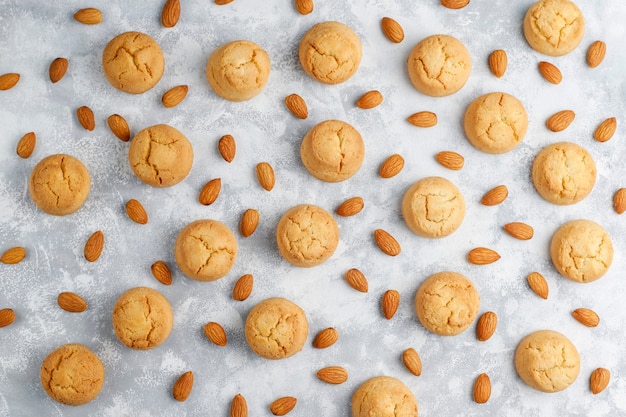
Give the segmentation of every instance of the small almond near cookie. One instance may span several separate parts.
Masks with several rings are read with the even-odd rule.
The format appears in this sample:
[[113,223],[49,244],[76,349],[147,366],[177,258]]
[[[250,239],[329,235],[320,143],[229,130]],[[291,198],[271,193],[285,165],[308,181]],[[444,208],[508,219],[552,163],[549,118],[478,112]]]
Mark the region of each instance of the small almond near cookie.
[[548,129],[554,132],[559,132],[565,130],[573,121],[575,117],[575,113],[571,110],[564,110],[556,113],[549,117],[546,123]]
[[590,309],[584,308],[579,308],[572,311],[572,316],[580,323],[588,327],[596,327],[599,325],[600,319],[597,313]]
[[509,235],[517,239],[522,240],[527,240],[531,239],[534,235],[534,229],[529,225],[525,223],[521,222],[512,222],[507,224],[502,227]]
[[164,261],[158,260],[151,265],[151,271],[154,277],[160,282],[165,285],[172,285],[172,274],[170,269]]
[[590,45],[587,52],[586,59],[588,64],[590,68],[595,68],[601,64],[604,59],[606,52],[606,45],[604,41],[597,40]]
[[420,356],[414,348],[408,348],[403,352],[402,359],[405,366],[407,370],[416,376],[420,376],[422,371],[422,364]]
[[210,205],[214,203],[218,197],[221,190],[221,178],[216,178],[207,182],[200,191],[198,199],[201,204],[206,206]]
[[233,288],[232,294],[232,298],[237,301],[243,301],[248,298],[251,294],[253,289],[254,283],[253,274],[244,274],[238,279]]
[[256,165],[256,173],[258,181],[262,188],[263,188],[267,191],[271,191],[275,185],[275,176],[274,171],[272,167],[268,162],[262,162]]
[[322,381],[331,384],[341,384],[347,381],[348,375],[346,369],[340,366],[331,366],[320,369],[317,373],[317,377]]
[[24,135],[18,142],[16,149],[17,155],[25,159],[30,157],[34,151],[36,144],[36,134],[33,132],[29,132]]
[[479,247],[471,250],[468,254],[467,258],[469,262],[475,265],[484,265],[493,263],[500,259],[500,255],[495,251],[491,249],[483,247]]
[[308,118],[308,109],[307,105],[305,101],[302,97],[297,94],[291,94],[285,98],[285,104],[289,111],[296,117],[303,120]]
[[162,98],[162,102],[163,106],[167,108],[171,108],[176,106],[182,102],[185,98],[188,92],[188,85],[178,85],[168,90],[163,94]]
[[501,78],[505,74],[508,64],[508,59],[506,51],[499,49],[492,52],[489,57],[489,66],[491,71],[497,78]]
[[296,405],[297,401],[296,397],[287,396],[283,397],[277,399],[270,404],[269,408],[272,414],[278,416],[282,416],[287,414],[293,410]]
[[9,308],[2,308],[4,309],[0,309],[0,328],[5,327],[10,325],[14,322],[16,317],[14,312],[13,309]]
[[52,61],[49,67],[49,78],[52,83],[57,83],[63,78],[67,71],[69,65],[69,61],[63,57],[58,57]]
[[207,338],[216,345],[221,347],[226,346],[227,342],[227,336],[225,331],[223,327],[219,323],[213,322],[208,322],[204,327],[204,332]]
[[477,378],[474,385],[473,394],[474,401],[479,404],[485,403],[489,400],[491,393],[491,384],[490,379],[488,375],[482,372]]
[[391,178],[399,174],[402,170],[404,166],[404,158],[399,154],[393,154],[386,159],[382,164],[379,170],[379,174],[381,178]]
[[130,140],[130,129],[128,124],[124,118],[118,114],[113,114],[108,117],[107,123],[112,133],[122,141],[127,142]]
[[590,377],[590,389],[593,394],[598,394],[604,390],[608,385],[610,381],[610,371],[605,368],[596,368],[592,373]]
[[544,277],[540,273],[536,272],[531,272],[527,277],[527,281],[532,291],[540,297],[547,300],[549,293],[549,289],[548,284]]
[[311,13],[314,9],[314,5],[313,0],[295,0],[295,6],[297,11],[302,15],[307,15]]
[[88,239],[84,247],[84,256],[87,261],[91,262],[95,262],[100,256],[104,247],[104,235],[102,231],[98,230],[91,235]]
[[133,221],[139,224],[147,224],[149,219],[146,211],[142,204],[138,200],[134,199],[129,199],[125,206],[125,210],[129,218]]
[[385,35],[391,42],[395,43],[399,43],[403,41],[404,37],[404,31],[401,25],[395,20],[391,18],[387,17],[382,17],[381,24],[382,30]]
[[188,371],[179,376],[172,389],[172,394],[175,400],[182,402],[187,400],[192,390],[194,381],[194,376],[192,371]]
[[444,167],[451,170],[461,170],[464,165],[464,160],[463,156],[458,153],[450,151],[443,151],[435,154],[435,159]]
[[374,232],[375,242],[382,252],[390,256],[395,256],[399,255],[401,251],[401,247],[399,243],[391,234],[386,231],[382,229],[376,229]]
[[383,101],[383,97],[379,90],[372,90],[365,93],[360,97],[356,103],[356,106],[362,109],[369,109],[379,106]]
[[355,268],[352,268],[346,272],[344,276],[345,279],[348,284],[357,291],[365,293],[368,292],[368,282],[364,274],[359,270]]
[[259,212],[255,209],[247,209],[243,214],[241,219],[240,226],[240,231],[244,237],[248,237],[252,235],[255,231],[258,226],[259,221],[260,217]]
[[498,321],[498,318],[495,312],[489,311],[482,314],[477,323],[476,332],[477,339],[482,342],[488,340],[494,333],[496,329]]
[[494,206],[502,203],[508,196],[508,188],[504,185],[499,185],[488,191],[482,198],[481,203],[486,206]]
[[0,262],[7,264],[16,264],[22,261],[26,257],[26,252],[25,248],[21,247],[12,247],[4,252],[0,257]]
[[68,312],[76,313],[85,311],[87,308],[87,304],[84,299],[80,296],[72,292],[63,292],[58,295],[57,300],[59,307]]
[[77,118],[81,126],[85,129],[91,131],[95,130],[95,119],[93,111],[89,107],[85,106],[80,106],[76,112]]
[[398,291],[390,289],[386,291],[383,295],[381,303],[382,311],[384,317],[389,321],[395,314],[399,306],[400,299],[400,295]]
[[218,142],[218,150],[224,160],[229,163],[233,161],[236,153],[236,143],[234,137],[228,134],[221,137]]
[[331,346],[338,340],[339,334],[335,328],[330,327],[320,331],[316,336],[313,341],[313,347],[319,349],[323,349],[327,348]]
[[180,0],[167,0],[164,5],[162,11],[161,16],[161,20],[163,27],[170,28],[175,26],[179,20],[181,11]]
[[415,126],[425,128],[432,127],[436,125],[438,120],[436,114],[432,112],[428,111],[421,111],[411,115],[407,119],[408,122]]
[[617,125],[617,121],[615,117],[610,117],[601,122],[596,129],[593,136],[596,141],[601,142],[606,142],[612,138],[616,130]]
[[545,61],[541,61],[538,65],[539,71],[541,75],[542,75],[544,79],[552,84],[559,84],[562,80],[562,74],[558,67],[551,63]]
[[92,25],[101,23],[103,18],[102,13],[99,9],[95,8],[85,8],[77,11],[73,16],[75,20],[83,24]]

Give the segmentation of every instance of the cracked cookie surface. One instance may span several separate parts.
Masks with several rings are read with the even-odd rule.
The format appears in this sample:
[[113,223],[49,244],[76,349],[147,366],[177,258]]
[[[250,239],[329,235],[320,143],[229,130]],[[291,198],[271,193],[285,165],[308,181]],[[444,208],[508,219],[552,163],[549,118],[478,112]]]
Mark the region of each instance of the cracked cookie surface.
[[523,24],[524,35],[528,43],[534,50],[550,56],[562,56],[574,50],[582,40],[585,29],[584,18],[580,9],[572,2],[568,0],[540,0],[531,6],[526,13]]
[[236,259],[238,248],[236,238],[227,225],[215,220],[206,219],[194,221],[181,230],[175,243],[174,251],[177,264],[183,273],[190,278],[200,281],[213,281],[224,277],[231,269]]
[[108,43],[103,52],[102,61],[105,76],[111,85],[122,91],[133,94],[140,94],[154,87],[160,80],[164,71],[164,55],[158,43],[147,34],[139,32],[125,32],[115,37]]
[[303,164],[314,177],[327,182],[338,182],[346,180],[355,174],[361,166],[364,158],[364,143],[360,134],[351,124],[338,120],[327,120],[316,125],[307,132],[301,144],[300,154]]
[[81,344],[72,343],[62,345],[53,351],[43,360],[40,370],[40,381],[46,393],[57,402],[68,405],[76,406],[88,403],[97,397],[104,383],[105,371],[103,364],[96,354],[91,351],[88,347]]
[[395,378],[386,376],[378,376],[369,379],[359,386],[352,397],[351,404],[353,417],[418,417],[418,406],[417,401],[411,390],[401,381]]
[[515,365],[517,373],[526,384],[535,389],[550,393],[564,390],[576,380],[580,369],[580,358],[577,349],[569,339],[559,332],[548,330],[540,330],[526,336],[519,344],[515,353]]
[[60,216],[71,214],[79,209],[85,203],[90,191],[90,174],[83,163],[70,155],[62,154],[54,154],[43,159],[33,168],[29,181],[29,193],[33,201],[40,209],[49,214]]
[[473,283],[461,274],[447,271],[433,274],[420,285],[415,298],[415,309],[419,320],[425,328],[434,333],[444,336],[451,336],[459,334],[468,328],[472,323],[477,315],[480,303],[480,297]]

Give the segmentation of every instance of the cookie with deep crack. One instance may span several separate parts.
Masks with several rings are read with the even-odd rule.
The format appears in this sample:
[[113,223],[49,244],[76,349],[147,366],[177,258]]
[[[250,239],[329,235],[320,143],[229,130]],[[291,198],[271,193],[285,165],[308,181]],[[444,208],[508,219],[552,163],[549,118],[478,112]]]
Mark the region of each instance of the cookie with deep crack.
[[585,29],[584,17],[580,9],[571,0],[539,0],[528,9],[523,22],[523,31],[528,44],[535,50],[544,54],[552,56],[562,56],[574,50],[582,40]]
[[418,417],[418,406],[417,401],[411,390],[400,380],[392,377],[384,376],[378,376],[369,379],[360,385],[352,396],[351,405],[353,417]]

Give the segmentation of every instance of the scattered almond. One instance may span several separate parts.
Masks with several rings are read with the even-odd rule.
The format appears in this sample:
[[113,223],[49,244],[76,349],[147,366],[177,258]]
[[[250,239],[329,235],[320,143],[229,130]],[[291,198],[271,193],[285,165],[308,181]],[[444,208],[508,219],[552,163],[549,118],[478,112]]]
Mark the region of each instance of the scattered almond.
[[355,268],[352,268],[345,273],[344,277],[346,281],[351,287],[360,292],[364,292],[364,293],[368,292],[368,282],[364,274],[359,270]]
[[34,132],[29,132],[24,135],[18,142],[16,149],[17,155],[25,159],[31,156],[33,152],[36,145],[36,136]]
[[199,197],[199,202],[203,205],[210,205],[215,202],[218,197],[221,190],[221,178],[216,178],[209,181],[205,184],[200,192]]
[[67,59],[62,57],[58,57],[52,61],[49,67],[49,77],[52,83],[56,83],[62,79],[66,73],[69,63]]
[[391,18],[387,17],[382,17],[381,24],[382,30],[385,35],[391,42],[395,43],[399,43],[403,41],[405,35],[402,26],[395,20]]
[[499,49],[492,52],[489,57],[489,66],[491,71],[497,78],[501,78],[505,73],[507,68],[508,62],[508,58],[506,52],[503,50]]
[[494,206],[502,203],[508,196],[508,188],[504,185],[499,185],[488,191],[482,198],[481,203],[486,206]]
[[612,138],[616,130],[617,125],[616,124],[616,117],[612,117],[604,120],[596,129],[593,136],[596,141],[601,142],[605,142]]
[[243,301],[249,297],[253,289],[254,280],[252,274],[244,274],[238,279],[233,288],[232,294],[232,298],[237,301]]
[[381,93],[377,90],[372,90],[363,94],[356,103],[356,106],[362,109],[370,109],[375,107],[379,105],[383,102],[383,97]]
[[302,97],[297,94],[291,94],[285,98],[285,104],[289,111],[296,117],[300,119],[307,119],[308,115],[308,108],[306,103]]
[[399,306],[400,298],[400,293],[396,290],[387,290],[383,295],[381,303],[382,311],[384,317],[389,321],[395,314]]
[[495,312],[490,311],[482,314],[477,323],[476,332],[477,339],[482,342],[486,341],[492,336],[496,329],[498,321],[498,318]]
[[194,381],[194,376],[192,371],[187,371],[180,376],[175,383],[173,387],[172,394],[175,399],[180,402],[184,402],[189,396],[192,390]]
[[322,381],[331,384],[341,384],[347,381],[348,377],[348,374],[345,368],[338,366],[330,366],[320,369],[317,373],[317,377]]
[[441,3],[444,7],[452,9],[459,9],[464,7],[468,5],[470,1],[471,0],[441,0]]
[[89,107],[85,106],[80,106],[76,112],[77,118],[82,127],[87,130],[93,131],[95,127],[95,120],[93,111]]
[[0,309],[0,328],[8,326],[14,322],[16,317],[14,311],[10,308],[3,308],[5,309]]
[[337,208],[335,212],[339,215],[345,217],[352,216],[358,214],[362,210],[364,206],[364,200],[360,197],[353,197],[346,200]]
[[91,25],[98,24],[102,22],[102,14],[100,10],[95,8],[85,8],[77,11],[73,16],[75,20],[81,23]]
[[421,111],[411,115],[407,118],[408,122],[415,126],[425,128],[431,127],[437,125],[437,117],[435,113],[428,111]]
[[221,137],[218,143],[218,149],[221,155],[225,161],[229,163],[233,161],[236,153],[236,143],[232,135],[227,134]]
[[228,4],[234,0],[216,0],[213,2],[217,5],[224,5]]
[[324,349],[329,347],[333,345],[337,341],[339,336],[337,330],[334,328],[330,327],[325,329],[324,329],[317,334],[313,341],[313,347],[320,349]]
[[[174,27],[177,23],[180,17],[181,8],[180,4],[180,0],[167,0],[164,5],[162,10],[161,19],[162,25],[167,28]],[[165,107],[170,107],[169,105]]]
[[7,264],[16,264],[22,261],[26,257],[26,252],[25,248],[21,247],[12,247],[4,252],[0,257],[0,262]]
[[619,214],[625,213],[623,212],[626,211],[626,188],[622,188],[618,189],[613,198],[613,207],[616,213]]
[[303,15],[307,15],[311,13],[314,9],[314,5],[313,0],[295,0],[295,6],[298,12]]
[[527,281],[532,291],[543,299],[547,299],[549,291],[548,284],[544,277],[540,273],[536,272],[532,272],[527,276]]
[[142,204],[138,200],[134,199],[129,199],[125,206],[125,210],[129,218],[133,221],[139,224],[146,224],[148,221],[148,215]]
[[587,62],[590,68],[594,68],[600,65],[604,59],[606,52],[606,44],[602,41],[598,40],[593,42],[588,49],[586,57]]
[[458,153],[450,151],[444,151],[437,153],[435,157],[438,162],[444,167],[448,169],[455,170],[459,170],[463,168],[464,164],[464,160],[463,156]]
[[477,265],[484,265],[493,263],[500,259],[500,255],[495,251],[491,249],[483,247],[478,247],[470,251],[467,258],[470,263]]
[[416,376],[420,376],[422,371],[422,364],[420,356],[414,348],[408,348],[403,352],[402,359],[405,366],[407,370]]
[[230,417],[248,417],[248,410],[247,403],[245,399],[241,394],[237,394],[233,399],[231,403],[230,412]]
[[579,322],[584,325],[588,327],[595,327],[599,325],[600,319],[597,313],[592,310],[585,308],[578,308],[572,312],[572,316]]
[[165,285],[172,285],[172,276],[171,271],[168,266],[164,261],[158,260],[151,265],[151,271],[154,277],[160,282]]
[[109,116],[107,120],[108,125],[113,134],[121,140],[127,143],[130,139],[130,129],[128,124],[124,118],[118,114],[114,114]]
[[83,298],[76,294],[72,292],[63,292],[58,295],[57,300],[59,307],[68,312],[76,313],[85,311],[87,308],[87,304]]
[[241,219],[240,226],[240,231],[244,237],[248,237],[252,235],[255,231],[258,225],[260,216],[258,211],[254,209],[247,209],[243,214]]
[[175,107],[183,101],[186,96],[188,92],[188,85],[178,85],[168,90],[163,94],[162,99],[162,104],[167,108]]
[[265,190],[270,191],[272,190],[275,184],[275,176],[274,171],[272,167],[268,162],[262,162],[256,165],[256,172],[257,178],[259,183]]
[[223,327],[219,324],[215,322],[208,322],[204,327],[204,332],[207,338],[216,345],[221,347],[226,346],[227,342],[227,336],[225,331]]
[[538,65],[539,70],[544,79],[549,82],[553,84],[559,84],[562,80],[562,74],[558,67],[550,63],[545,61],[541,61]]
[[380,177],[385,178],[390,178],[395,176],[401,172],[404,166],[404,160],[402,156],[398,154],[393,154],[386,159],[381,166],[379,172]]
[[473,394],[474,401],[479,404],[485,403],[489,400],[491,393],[491,386],[490,379],[488,375],[482,372],[477,378],[474,385]]
[[390,256],[397,256],[401,251],[401,247],[397,240],[390,234],[386,231],[382,229],[376,229],[374,233],[375,240],[378,246],[382,252]]
[[532,238],[534,234],[534,229],[530,225],[520,222],[514,222],[503,225],[503,229],[511,236],[517,239],[522,240],[528,240]]
[[20,79],[20,74],[16,73],[5,73],[7,74],[0,75],[0,90],[8,90],[12,88],[17,84]]
[[270,404],[269,408],[273,415],[282,416],[287,414],[292,411],[295,406],[296,406],[297,400],[295,397],[287,396],[285,397],[281,397],[274,401]]
[[559,132],[565,130],[573,121],[575,117],[575,113],[570,110],[564,110],[556,113],[549,117],[546,123],[548,129],[554,132]]
[[605,368],[596,368],[592,373],[590,377],[590,389],[593,394],[597,394],[603,391],[608,385],[610,381],[610,371]]
[[102,231],[98,230],[91,235],[88,239],[84,247],[84,256],[87,261],[91,262],[95,262],[100,256],[104,246],[104,235]]

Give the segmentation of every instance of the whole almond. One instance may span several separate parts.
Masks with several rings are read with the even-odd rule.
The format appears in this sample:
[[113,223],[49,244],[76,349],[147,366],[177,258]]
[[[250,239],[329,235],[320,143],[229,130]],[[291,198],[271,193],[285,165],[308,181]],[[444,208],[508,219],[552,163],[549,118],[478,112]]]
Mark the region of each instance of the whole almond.
[[489,66],[491,71],[497,78],[501,78],[505,74],[508,64],[508,58],[506,52],[503,50],[499,49],[492,52],[489,57]]
[[438,153],[437,153],[435,157],[438,162],[444,167],[453,170],[459,170],[463,168],[464,164],[464,160],[463,156],[458,153],[450,151],[443,151]]
[[514,222],[503,225],[503,229],[511,236],[517,239],[522,240],[528,240],[532,238],[534,234],[534,229],[529,225],[522,222]]
[[353,197],[344,201],[335,211],[338,215],[345,217],[352,216],[358,214],[362,210],[364,206],[364,200],[360,197]]
[[148,215],[142,204],[138,200],[134,199],[129,199],[125,206],[125,210],[129,218],[133,221],[139,224],[146,224],[148,221]]
[[174,399],[180,402],[184,402],[189,396],[192,390],[194,381],[194,376],[192,371],[188,371],[179,376],[173,387],[172,392]]
[[437,125],[437,117],[435,113],[428,111],[421,111],[411,115],[407,118],[408,122],[415,126],[425,128],[431,127]]
[[58,57],[52,61],[49,67],[49,77],[52,83],[56,83],[62,79],[66,73],[69,63],[67,59],[62,57]]
[[610,381],[610,371],[605,368],[596,368],[592,373],[590,377],[590,389],[593,394],[597,394],[603,391],[608,385]]
[[352,268],[345,273],[344,277],[346,281],[351,287],[360,292],[364,292],[364,293],[368,292],[368,282],[364,274],[359,270],[355,268]]
[[238,279],[233,288],[232,294],[232,298],[237,301],[243,301],[249,297],[253,289],[254,281],[252,274],[244,274]]
[[400,293],[396,290],[387,290],[383,295],[381,303],[382,312],[384,317],[389,321],[395,314],[399,306],[400,298]]
[[287,414],[292,411],[295,406],[296,406],[297,400],[295,397],[288,396],[282,397],[274,401],[270,404],[269,408],[272,414],[278,416],[282,416]]
[[420,376],[422,371],[422,364],[420,356],[414,348],[408,348],[403,352],[402,359],[405,366],[407,370],[416,376]]
[[236,153],[236,144],[235,140],[232,135],[227,134],[221,137],[218,143],[218,150],[225,161],[229,163],[233,161]]
[[215,322],[208,322],[204,327],[204,332],[207,338],[216,345],[221,347],[226,346],[227,342],[227,336],[225,331],[223,327],[219,324]]
[[395,43],[399,43],[403,41],[405,35],[402,26],[395,20],[391,18],[387,17],[382,17],[381,24],[382,30],[385,35],[391,42]]
[[248,417],[248,410],[247,403],[245,399],[241,394],[237,394],[233,399],[231,403],[230,412],[230,417]]
[[162,99],[162,104],[167,108],[175,107],[183,101],[186,96],[188,92],[188,85],[178,85],[168,90],[163,94]]
[[93,111],[89,107],[85,106],[80,106],[76,112],[77,118],[82,127],[87,130],[93,131],[95,127],[95,120]]
[[240,229],[241,233],[244,237],[248,237],[252,235],[255,231],[258,225],[260,216],[258,211],[254,209],[248,209],[243,213],[240,224]]
[[5,73],[7,74],[0,75],[0,90],[8,90],[12,88],[17,84],[20,79],[20,74],[16,73]]
[[218,197],[221,190],[221,178],[216,178],[209,181],[204,185],[199,194],[198,201],[203,205],[210,205],[215,202]]
[[305,101],[302,97],[297,94],[291,94],[285,98],[285,104],[289,111],[296,117],[300,119],[307,119],[308,115],[308,109],[307,105]]
[[167,0],[164,5],[162,11],[161,16],[161,20],[163,27],[170,28],[175,26],[179,20],[181,11],[180,0]]
[[468,5],[470,1],[471,0],[441,0],[441,3],[444,7],[452,9],[459,9],[464,7]]
[[617,124],[615,116],[604,120],[596,129],[593,136],[596,141],[601,142],[605,142],[612,138],[616,130]]
[[63,292],[58,295],[57,301],[59,306],[66,311],[74,313],[82,312],[87,309],[87,304],[84,299],[80,296],[72,292]]
[[14,311],[10,308],[3,308],[5,309],[0,309],[0,328],[8,326],[14,322],[16,317]]
[[496,313],[491,311],[489,311],[482,314],[477,323],[476,330],[476,335],[478,340],[482,342],[486,341],[492,336],[495,331],[497,326],[498,320]]
[[317,377],[322,381],[331,384],[341,384],[347,381],[348,377],[348,374],[345,368],[338,366],[330,366],[320,369],[317,373]]
[[527,277],[527,281],[532,291],[543,299],[547,299],[549,291],[548,284],[544,277],[540,273],[536,272],[531,272]]
[[584,325],[588,327],[597,327],[600,321],[600,319],[597,313],[590,309],[584,308],[579,308],[572,311],[572,316],[579,322]]
[[118,114],[114,114],[109,116],[107,120],[108,125],[113,134],[121,140],[127,143],[130,139],[130,129],[128,124],[124,118]]
[[477,265],[484,265],[493,263],[500,259],[500,255],[495,251],[491,249],[483,247],[479,247],[471,250],[468,254],[467,260],[471,263]]
[[12,247],[4,252],[0,257],[0,262],[7,264],[16,264],[22,261],[26,257],[26,252],[25,248],[21,247]]
[[402,156],[398,154],[393,154],[386,159],[382,164],[379,170],[380,177],[385,178],[390,178],[395,176],[401,172],[404,166],[404,160]]
[[562,74],[558,67],[551,63],[545,61],[541,61],[538,65],[539,71],[545,80],[553,84],[559,84],[562,80]]
[[488,375],[482,372],[477,378],[474,385],[473,392],[473,397],[475,402],[479,404],[485,403],[489,400],[491,393],[491,386],[490,379]]
[[75,20],[81,23],[91,25],[98,24],[102,22],[102,14],[100,10],[95,8],[85,8],[77,11],[73,16]]
[[370,109],[375,107],[379,105],[383,102],[383,97],[381,93],[377,90],[372,90],[363,94],[356,103],[356,106],[362,109]]
[[314,5],[313,0],[295,0],[295,6],[298,12],[303,15],[307,15],[311,13],[314,9]]
[[151,266],[151,271],[154,277],[160,282],[165,285],[172,285],[172,277],[171,270],[165,262],[161,260],[156,260]]
[[91,262],[95,262],[100,256],[104,246],[104,235],[102,231],[98,230],[91,235],[88,239],[84,247],[84,256],[87,261]]
[[324,349],[329,347],[333,345],[337,341],[339,336],[337,330],[334,328],[330,327],[320,331],[316,336],[313,341],[313,347],[320,349]]
[[494,206],[502,203],[508,196],[508,188],[504,185],[499,185],[488,191],[482,198],[481,203],[486,206]]
[[31,156],[35,148],[36,144],[36,136],[34,132],[29,132],[24,135],[18,142],[16,149],[17,155],[25,159]]
[[390,256],[397,256],[401,251],[400,245],[396,239],[390,234],[386,231],[382,229],[376,229],[374,232],[375,241],[382,252]]
[[564,110],[556,113],[549,117],[546,123],[548,129],[554,132],[559,132],[565,130],[573,121],[575,117],[575,113],[570,110]]
[[589,67],[594,68],[600,65],[604,59],[606,52],[606,45],[604,41],[597,40],[590,45],[587,52],[586,59]]
[[625,213],[623,212],[626,211],[626,188],[622,188],[618,189],[613,198],[613,207],[616,213],[619,214]]
[[262,162],[256,165],[256,172],[257,178],[259,183],[265,190],[270,191],[272,190],[275,184],[275,176],[274,171],[272,167],[268,162]]

